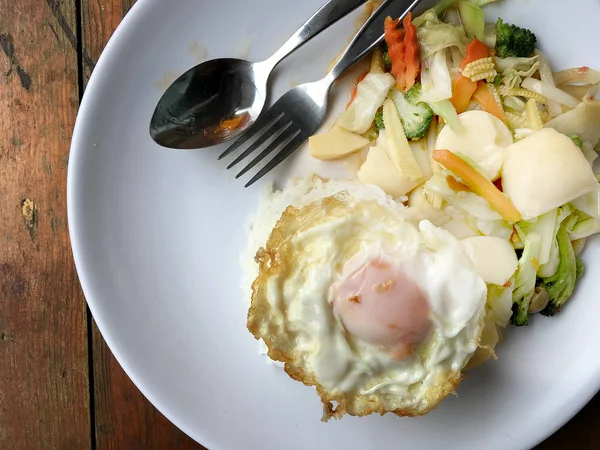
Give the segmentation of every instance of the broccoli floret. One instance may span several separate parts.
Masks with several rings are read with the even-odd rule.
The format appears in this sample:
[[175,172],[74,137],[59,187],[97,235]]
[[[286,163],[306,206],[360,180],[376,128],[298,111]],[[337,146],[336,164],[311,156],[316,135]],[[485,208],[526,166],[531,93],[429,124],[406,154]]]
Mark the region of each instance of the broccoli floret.
[[501,58],[512,57],[528,57],[533,53],[537,39],[534,33],[529,30],[506,23],[500,18],[496,23],[496,32],[497,36],[496,45],[496,55]]
[[[568,225],[563,224],[560,227],[556,237],[558,243],[560,262],[557,270],[555,274],[542,280],[546,288],[549,298],[549,302],[546,308],[540,313],[547,316],[552,316],[556,314],[573,293],[578,272],[577,261],[568,232]],[[582,273],[583,267],[581,264],[579,272]]]
[[518,326],[528,326],[528,311],[531,298],[523,298],[518,301],[513,303],[512,308],[511,324]]
[[381,45],[381,49],[386,70],[391,70],[392,64],[392,62],[389,56],[387,43],[384,40]]
[[394,98],[406,135],[407,139],[412,140],[419,140],[426,136],[430,127],[433,117],[433,111],[426,103],[421,100],[421,87],[420,83],[416,83],[407,93],[403,95],[399,92]]
[[383,112],[380,108],[380,110],[378,110],[375,116],[374,123],[376,129],[379,133],[380,130],[385,128],[383,117]]
[[421,98],[422,91],[422,87],[421,83],[417,82],[416,82],[411,89],[410,89],[405,93],[405,97],[408,101],[414,105],[416,105],[423,102]]

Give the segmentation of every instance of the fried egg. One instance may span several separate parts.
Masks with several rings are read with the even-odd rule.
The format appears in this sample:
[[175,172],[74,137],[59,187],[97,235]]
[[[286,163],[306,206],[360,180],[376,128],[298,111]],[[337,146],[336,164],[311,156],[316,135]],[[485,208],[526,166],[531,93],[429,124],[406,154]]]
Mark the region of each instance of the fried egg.
[[[325,181],[315,178],[296,182],[262,207],[266,224],[254,223],[252,246],[269,234],[255,254],[256,266],[247,325],[251,333],[267,345],[269,358],[283,363],[286,372],[294,379],[315,387],[324,406],[323,421],[347,414],[359,416],[390,412],[403,416],[423,415],[438,405],[460,382],[463,369],[478,346],[485,316],[486,284],[478,274],[459,241],[446,231],[425,220],[415,223],[403,205],[395,202],[378,188],[351,181]],[[269,222],[277,216],[274,226]],[[285,202],[289,205],[280,213]]]

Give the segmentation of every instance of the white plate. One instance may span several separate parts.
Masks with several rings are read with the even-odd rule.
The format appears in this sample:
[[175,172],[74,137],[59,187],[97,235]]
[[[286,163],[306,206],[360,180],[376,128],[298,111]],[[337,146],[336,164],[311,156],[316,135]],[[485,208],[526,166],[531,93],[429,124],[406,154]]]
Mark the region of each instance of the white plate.
[[[424,418],[404,419],[389,415],[320,423],[321,405],[313,389],[293,381],[257,354],[257,344],[245,328],[246,306],[240,287],[242,274],[237,257],[245,245],[244,222],[256,205],[260,186],[246,191],[216,159],[221,149],[177,152],[160,148],[151,141],[147,128],[155,105],[168,82],[201,59],[237,55],[256,60],[269,56],[300,23],[322,4],[322,0],[288,1],[198,0],[139,0],[110,41],[86,90],[73,139],[68,182],[69,217],[73,247],[81,283],[94,316],[112,351],[134,382],[158,409],[190,436],[212,449],[324,449],[328,448],[479,449],[529,448],[553,432],[585,404],[600,387],[600,360],[596,343],[600,342],[599,277],[593,276],[600,262],[600,242],[594,240],[584,254],[588,270],[569,306],[554,319],[535,317],[530,327],[509,329],[498,351],[499,360],[470,373],[458,390],[459,397],[446,399],[440,408]],[[504,18],[534,30],[557,68],[579,65],[600,66],[596,43],[600,42],[600,3],[596,0],[577,0],[570,12],[561,0],[508,0],[501,10]],[[280,67],[274,79],[277,93],[282,93],[291,84],[319,78],[355,28],[350,17],[309,44]],[[299,155],[272,175],[279,181],[290,175],[324,168]],[[345,91],[338,98],[338,105],[348,99]],[[497,14],[500,9],[490,8],[488,14]]]

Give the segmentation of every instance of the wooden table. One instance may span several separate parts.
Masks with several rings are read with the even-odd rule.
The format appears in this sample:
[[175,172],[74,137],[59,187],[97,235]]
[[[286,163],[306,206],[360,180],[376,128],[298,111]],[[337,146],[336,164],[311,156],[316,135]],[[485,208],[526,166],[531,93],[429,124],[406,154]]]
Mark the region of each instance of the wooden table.
[[[135,0],[0,0],[0,444],[0,449],[24,450],[147,449],[198,449],[202,448],[171,424],[145,400],[112,357],[87,310],[73,264],[67,228],[66,203],[66,175],[72,131],[80,100],[95,63],[111,34]],[[575,419],[538,448],[545,450],[573,448],[595,449],[600,447],[600,396],[597,396]]]

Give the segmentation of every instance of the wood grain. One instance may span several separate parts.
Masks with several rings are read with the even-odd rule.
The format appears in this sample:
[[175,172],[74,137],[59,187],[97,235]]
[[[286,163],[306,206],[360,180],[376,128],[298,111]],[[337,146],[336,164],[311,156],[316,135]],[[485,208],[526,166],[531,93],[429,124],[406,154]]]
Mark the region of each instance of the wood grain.
[[66,212],[66,175],[71,135],[78,105],[78,84],[75,0],[65,0],[58,4],[50,0],[17,2],[10,0],[0,0],[0,449],[90,449],[90,429],[86,311],[70,252]]
[[[94,411],[95,423],[95,445],[98,450],[142,449],[147,450],[157,449],[197,450],[204,449],[173,425],[144,398],[120,367],[110,352],[95,324],[92,331],[93,348]],[[85,82],[89,79],[95,63],[115,29],[134,2],[134,0],[108,0],[104,1],[82,0],[82,60]]]
[[136,0],[79,0],[81,3],[81,23],[82,39],[81,60],[83,67],[84,83],[87,83],[91,74],[100,55],[116,28],[133,5]]

